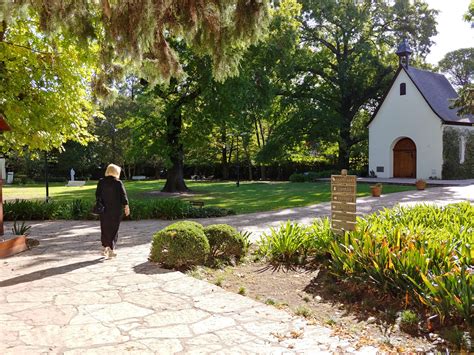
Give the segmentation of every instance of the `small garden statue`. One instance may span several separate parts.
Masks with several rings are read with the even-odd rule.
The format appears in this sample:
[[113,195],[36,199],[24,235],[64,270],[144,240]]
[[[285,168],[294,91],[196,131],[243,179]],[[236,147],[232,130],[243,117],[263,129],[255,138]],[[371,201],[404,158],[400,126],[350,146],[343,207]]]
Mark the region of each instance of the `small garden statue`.
[[75,172],[73,168],[71,168],[70,173],[70,181],[75,181]]

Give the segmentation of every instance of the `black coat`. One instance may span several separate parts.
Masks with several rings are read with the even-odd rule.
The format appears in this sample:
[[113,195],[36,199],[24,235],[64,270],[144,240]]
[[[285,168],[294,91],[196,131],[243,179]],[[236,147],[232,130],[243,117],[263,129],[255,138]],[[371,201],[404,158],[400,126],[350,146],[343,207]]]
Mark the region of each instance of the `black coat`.
[[104,213],[100,215],[101,233],[101,240],[104,247],[108,246],[113,250],[118,237],[118,231],[122,214],[123,206],[128,205],[128,198],[123,183],[119,180],[111,176],[108,176],[99,180],[96,191],[96,198],[101,200],[105,208]]

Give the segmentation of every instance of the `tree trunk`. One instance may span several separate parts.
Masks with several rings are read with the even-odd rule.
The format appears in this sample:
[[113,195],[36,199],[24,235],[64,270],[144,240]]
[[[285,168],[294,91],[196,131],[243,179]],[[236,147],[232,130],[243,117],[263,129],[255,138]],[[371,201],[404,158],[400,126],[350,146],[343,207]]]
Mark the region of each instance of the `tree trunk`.
[[[346,120],[348,119],[343,118],[343,122],[340,128],[340,135],[338,145],[338,169],[349,169],[349,163],[351,143],[350,128],[350,124],[351,120]],[[346,117],[349,115],[345,116]]]
[[227,158],[227,141],[226,130],[224,126],[221,131],[221,138],[223,146],[222,151],[222,156],[221,160],[222,168],[222,174],[223,180],[228,180],[229,178],[229,166]]
[[263,165],[261,165],[261,180],[266,180],[266,167]]
[[180,138],[182,127],[182,116],[180,110],[178,110],[167,116],[167,143],[170,150],[169,156],[172,166],[168,169],[166,182],[162,192],[185,192],[189,191],[184,180],[184,173],[183,169],[184,165],[184,154],[183,145]]

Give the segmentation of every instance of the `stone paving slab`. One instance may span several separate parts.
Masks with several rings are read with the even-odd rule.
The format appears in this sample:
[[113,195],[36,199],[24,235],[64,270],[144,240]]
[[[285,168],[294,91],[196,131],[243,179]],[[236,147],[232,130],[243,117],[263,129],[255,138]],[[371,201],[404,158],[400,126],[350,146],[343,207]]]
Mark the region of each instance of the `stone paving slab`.
[[[13,257],[0,260],[0,354],[40,354],[45,353],[78,354],[128,353],[135,354],[251,354],[332,353],[337,352],[370,354],[378,351],[373,347],[358,347],[355,339],[342,339],[331,334],[331,329],[322,326],[308,325],[305,320],[239,295],[227,292],[216,286],[187,276],[179,272],[162,269],[147,261],[151,234],[171,222],[167,221],[124,222],[121,227],[117,259],[105,260],[100,256],[99,227],[96,221],[62,221],[58,222],[32,222],[32,236],[42,241],[38,247]],[[369,198],[359,199],[361,213],[373,212],[385,206],[417,202],[445,203],[463,200],[474,202],[474,185],[464,187],[440,188],[387,195],[379,199]],[[207,223],[229,223],[239,228],[260,232],[287,219],[308,223],[315,217],[329,214],[328,203],[315,206],[200,221]]]

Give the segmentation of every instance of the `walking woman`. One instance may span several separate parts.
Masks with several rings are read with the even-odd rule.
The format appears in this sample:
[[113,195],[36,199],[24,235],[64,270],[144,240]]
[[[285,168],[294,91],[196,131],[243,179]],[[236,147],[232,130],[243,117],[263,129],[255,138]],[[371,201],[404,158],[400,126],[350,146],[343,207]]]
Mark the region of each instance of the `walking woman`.
[[123,184],[120,180],[121,167],[111,164],[106,168],[105,177],[99,180],[96,191],[96,199],[101,201],[104,206],[104,212],[100,216],[101,238],[102,245],[104,248],[104,256],[108,259],[114,256],[116,256],[115,249],[118,237],[118,232],[122,216],[122,209],[124,208],[125,216],[129,216],[130,212],[127,195]]

